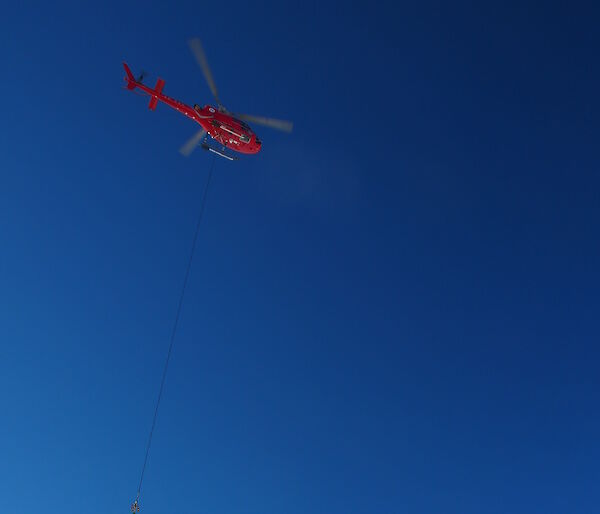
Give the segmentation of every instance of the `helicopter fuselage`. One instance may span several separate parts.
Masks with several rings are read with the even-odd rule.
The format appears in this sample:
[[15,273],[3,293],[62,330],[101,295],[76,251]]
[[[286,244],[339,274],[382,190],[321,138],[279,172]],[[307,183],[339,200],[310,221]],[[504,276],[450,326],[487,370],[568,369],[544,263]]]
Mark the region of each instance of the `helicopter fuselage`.
[[127,73],[127,89],[132,90],[138,88],[150,95],[149,109],[154,110],[159,102],[164,103],[201,125],[210,137],[225,147],[237,152],[248,154],[257,154],[261,148],[261,141],[247,124],[230,114],[210,105],[192,107],[162,93],[165,82],[159,78],[154,89],[152,89],[134,78],[126,64],[123,64]]

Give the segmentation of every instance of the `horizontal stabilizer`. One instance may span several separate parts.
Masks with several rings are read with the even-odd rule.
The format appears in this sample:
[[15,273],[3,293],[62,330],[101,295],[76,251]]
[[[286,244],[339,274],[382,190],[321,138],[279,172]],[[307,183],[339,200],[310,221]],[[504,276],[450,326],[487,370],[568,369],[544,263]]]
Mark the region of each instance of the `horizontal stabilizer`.
[[159,78],[157,81],[155,88],[153,92],[154,93],[149,103],[149,109],[153,111],[156,107],[158,103],[158,96],[162,94],[162,90],[165,84],[164,80]]

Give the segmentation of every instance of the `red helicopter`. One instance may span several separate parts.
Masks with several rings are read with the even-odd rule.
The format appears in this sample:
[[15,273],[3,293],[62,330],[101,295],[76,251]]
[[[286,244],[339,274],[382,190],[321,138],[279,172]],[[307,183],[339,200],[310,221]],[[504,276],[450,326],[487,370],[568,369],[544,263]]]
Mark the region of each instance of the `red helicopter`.
[[[235,114],[228,111],[220,102],[216,86],[203,48],[199,39],[195,38],[187,41],[202,71],[217,104],[216,108],[210,105],[191,107],[162,93],[165,81],[158,77],[154,90],[143,84],[143,73],[137,80],[125,62],[123,64],[126,74],[126,89],[133,90],[138,88],[150,95],[149,110],[155,110],[159,100],[200,124],[202,128],[180,148],[181,155],[188,156],[201,143],[202,148],[230,160],[237,159],[226,151],[229,150],[245,154],[255,154],[259,152],[262,145],[261,141],[248,125],[246,121],[266,126],[287,132],[292,132],[293,123],[287,121],[243,114]],[[206,134],[220,144],[220,148],[209,145],[207,141]]]

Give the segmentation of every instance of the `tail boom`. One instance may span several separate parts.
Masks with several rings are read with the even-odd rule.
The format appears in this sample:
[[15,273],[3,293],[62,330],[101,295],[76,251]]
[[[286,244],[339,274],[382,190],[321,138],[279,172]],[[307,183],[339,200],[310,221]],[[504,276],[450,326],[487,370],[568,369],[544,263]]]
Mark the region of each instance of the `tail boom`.
[[125,79],[127,83],[125,87],[129,90],[140,89],[150,96],[150,101],[148,106],[150,110],[155,110],[158,102],[162,102],[190,118],[193,119],[202,125],[201,119],[204,121],[195,109],[177,100],[166,95],[162,91],[165,84],[164,80],[159,78],[154,89],[149,87],[143,83],[136,80],[133,74],[127,64],[123,61],[123,66],[126,73]]

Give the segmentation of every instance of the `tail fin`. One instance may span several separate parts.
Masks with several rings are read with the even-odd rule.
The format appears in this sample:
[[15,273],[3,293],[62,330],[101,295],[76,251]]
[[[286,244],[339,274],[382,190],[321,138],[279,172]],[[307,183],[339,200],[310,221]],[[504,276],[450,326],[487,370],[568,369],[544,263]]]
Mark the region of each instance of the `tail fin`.
[[123,62],[123,65],[126,73],[127,89],[131,90],[135,89],[137,83],[131,71],[125,62]]

